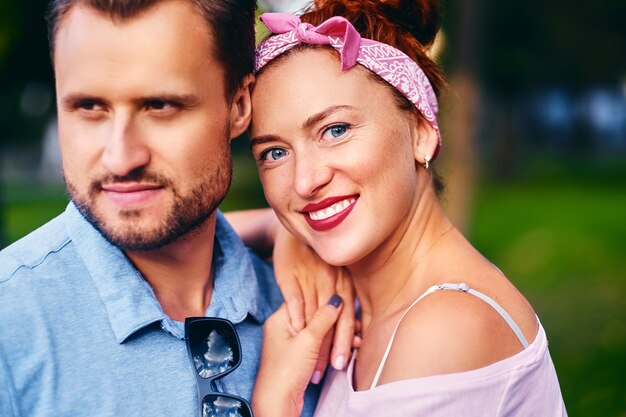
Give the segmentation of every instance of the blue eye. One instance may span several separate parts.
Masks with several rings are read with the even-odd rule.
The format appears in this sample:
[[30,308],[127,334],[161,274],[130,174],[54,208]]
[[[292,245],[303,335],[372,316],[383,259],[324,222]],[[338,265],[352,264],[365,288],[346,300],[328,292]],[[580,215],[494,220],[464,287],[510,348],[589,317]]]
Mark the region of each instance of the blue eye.
[[272,148],[267,150],[261,155],[261,159],[267,160],[271,160],[275,161],[280,159],[286,156],[287,155],[287,151],[281,148]]
[[323,136],[327,137],[329,134],[331,139],[335,139],[339,138],[344,135],[347,131],[350,125],[346,124],[337,124],[329,127],[323,132]]

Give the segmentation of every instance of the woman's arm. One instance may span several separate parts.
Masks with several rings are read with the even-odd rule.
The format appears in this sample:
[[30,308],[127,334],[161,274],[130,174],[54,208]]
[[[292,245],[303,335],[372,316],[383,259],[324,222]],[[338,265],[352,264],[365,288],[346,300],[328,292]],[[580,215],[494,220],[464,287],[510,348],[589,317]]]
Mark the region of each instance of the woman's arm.
[[262,257],[267,258],[271,257],[277,230],[281,226],[274,212],[269,208],[263,208],[261,209],[254,209],[235,211],[224,213],[225,217],[244,243]]

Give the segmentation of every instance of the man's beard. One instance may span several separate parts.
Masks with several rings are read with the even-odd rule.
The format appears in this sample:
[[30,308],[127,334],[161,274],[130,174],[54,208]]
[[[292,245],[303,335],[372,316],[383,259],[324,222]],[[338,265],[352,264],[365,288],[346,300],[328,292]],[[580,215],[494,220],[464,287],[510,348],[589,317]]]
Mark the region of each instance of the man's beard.
[[[210,167],[199,173],[195,186],[185,195],[180,194],[170,179],[160,174],[147,172],[144,168],[140,168],[124,176],[104,175],[91,182],[87,196],[80,194],[66,175],[65,182],[71,199],[84,217],[93,226],[113,245],[125,251],[146,251],[161,248],[199,229],[214,212],[226,195],[232,179],[232,161],[229,147],[227,143],[214,167]],[[97,194],[101,192],[102,183],[110,184],[124,181],[144,181],[159,185],[173,193],[174,198],[173,202],[160,221],[149,228],[139,228],[131,219],[141,217],[141,209],[119,209],[118,216],[128,220],[126,225],[114,227],[107,223],[103,216],[98,214],[94,203]]]

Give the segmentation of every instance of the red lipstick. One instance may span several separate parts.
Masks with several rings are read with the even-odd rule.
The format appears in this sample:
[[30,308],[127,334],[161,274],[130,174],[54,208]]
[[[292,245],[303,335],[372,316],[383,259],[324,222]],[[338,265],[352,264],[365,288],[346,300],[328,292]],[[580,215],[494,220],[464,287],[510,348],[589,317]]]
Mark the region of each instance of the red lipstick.
[[[327,198],[317,203],[312,203],[305,206],[301,211],[308,224],[316,231],[325,231],[333,228],[337,226],[347,217],[354,207],[359,196],[357,195],[352,195],[348,196],[337,196]],[[319,219],[314,219],[315,216],[311,216],[311,212],[318,212],[322,210],[330,208],[332,205],[345,200],[350,201],[349,205],[330,217]]]

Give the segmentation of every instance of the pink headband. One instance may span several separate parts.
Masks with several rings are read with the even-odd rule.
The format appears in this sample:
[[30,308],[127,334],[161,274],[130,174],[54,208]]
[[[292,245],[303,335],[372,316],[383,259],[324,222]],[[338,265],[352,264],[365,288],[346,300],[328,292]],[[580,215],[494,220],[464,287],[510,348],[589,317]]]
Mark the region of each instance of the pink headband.
[[347,19],[337,16],[331,18],[316,27],[308,23],[302,23],[298,16],[286,13],[265,13],[259,18],[274,35],[263,42],[256,50],[255,73],[272,60],[300,43],[332,46],[339,52],[342,70],[346,70],[358,63],[369,69],[393,86],[409,99],[435,130],[441,144],[441,138],[437,121],[438,106],[435,93],[427,77],[421,68],[403,52],[389,45],[368,39],[363,39],[355,28]]

